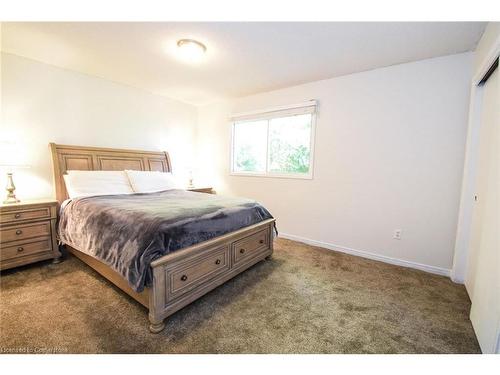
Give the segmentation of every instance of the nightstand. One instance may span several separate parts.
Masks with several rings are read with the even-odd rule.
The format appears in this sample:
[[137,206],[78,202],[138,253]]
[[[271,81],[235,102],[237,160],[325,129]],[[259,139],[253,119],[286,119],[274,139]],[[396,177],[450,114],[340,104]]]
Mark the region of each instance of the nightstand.
[[57,201],[53,200],[33,200],[31,201],[23,201],[19,203],[6,205],[4,204],[0,205],[0,270],[2,270],[43,260],[53,258],[55,264],[60,261],[61,254],[58,248],[56,237]]
[[211,194],[215,194],[215,192],[212,187],[195,187],[191,188],[187,188],[188,191],[198,192]]

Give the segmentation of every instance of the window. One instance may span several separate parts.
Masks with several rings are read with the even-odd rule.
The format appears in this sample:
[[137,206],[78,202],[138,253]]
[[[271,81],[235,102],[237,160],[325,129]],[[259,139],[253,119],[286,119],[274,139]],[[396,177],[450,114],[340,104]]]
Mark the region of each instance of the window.
[[239,175],[250,175],[298,178],[312,178],[314,131],[316,102],[312,101],[307,103],[269,111],[265,112],[237,115],[233,117],[233,127],[231,169],[232,174]]

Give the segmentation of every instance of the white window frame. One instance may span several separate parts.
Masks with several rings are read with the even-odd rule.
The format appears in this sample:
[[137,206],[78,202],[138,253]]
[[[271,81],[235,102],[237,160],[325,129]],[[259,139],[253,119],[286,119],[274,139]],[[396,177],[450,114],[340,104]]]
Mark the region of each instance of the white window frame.
[[[278,178],[305,179],[313,179],[315,134],[316,129],[317,109],[317,102],[313,100],[292,105],[277,107],[265,110],[235,114],[231,118],[231,140],[230,171],[230,175],[235,176],[257,177]],[[269,158],[269,124],[267,128],[266,149],[266,164],[264,173],[258,172],[250,172],[234,171],[235,143],[234,144],[235,130],[236,123],[241,123],[247,121],[269,120],[273,118],[287,117],[284,111],[303,108],[315,106],[315,108],[311,115],[310,152],[309,165],[309,169],[308,173],[284,173],[268,172]],[[276,115],[272,116],[275,111]],[[244,120],[245,117],[249,119]]]

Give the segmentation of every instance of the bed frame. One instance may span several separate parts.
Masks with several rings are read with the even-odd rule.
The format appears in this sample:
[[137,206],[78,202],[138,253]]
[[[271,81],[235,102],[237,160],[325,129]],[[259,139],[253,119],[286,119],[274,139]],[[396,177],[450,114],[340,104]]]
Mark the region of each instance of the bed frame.
[[[262,260],[270,257],[273,251],[273,234],[274,218],[168,254],[152,262],[153,284],[140,293],[133,291],[125,279],[107,265],[69,245],[64,244],[69,252],[84,262],[144,306],[149,309],[149,328],[152,333],[160,333],[165,327],[164,319],[185,306]],[[61,145],[50,143],[57,200],[60,204],[68,198],[63,178],[67,170],[135,170],[171,172],[171,165],[168,153],[158,152]]]

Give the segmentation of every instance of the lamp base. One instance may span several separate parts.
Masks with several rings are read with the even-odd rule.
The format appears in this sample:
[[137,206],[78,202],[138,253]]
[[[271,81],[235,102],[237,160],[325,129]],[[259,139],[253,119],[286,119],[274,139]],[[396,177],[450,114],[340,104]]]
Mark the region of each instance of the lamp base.
[[1,203],[6,204],[13,204],[18,203],[21,201],[14,196],[13,197],[9,196]]
[[3,202],[3,204],[12,204],[19,203],[20,201],[16,196],[14,192],[15,191],[15,187],[12,176],[12,173],[7,173],[7,184],[6,189],[8,193],[6,198]]

